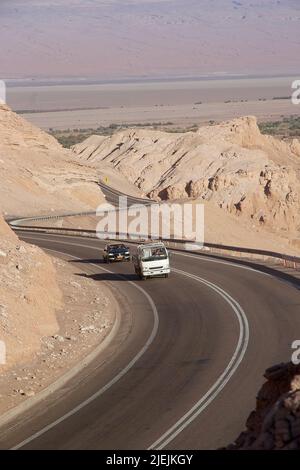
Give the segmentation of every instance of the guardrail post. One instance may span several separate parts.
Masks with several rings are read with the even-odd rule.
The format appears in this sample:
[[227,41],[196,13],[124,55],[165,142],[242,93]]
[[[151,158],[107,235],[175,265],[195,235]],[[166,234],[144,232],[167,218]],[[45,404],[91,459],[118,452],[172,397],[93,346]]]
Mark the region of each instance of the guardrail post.
[[[206,248],[212,253],[223,255],[230,254],[239,258],[248,257],[251,259],[257,259],[269,262],[273,261],[275,265],[281,264],[285,267],[290,267],[296,270],[300,269],[300,257],[291,256],[280,253],[271,252],[264,250],[258,250],[213,244],[205,244]],[[68,234],[73,233],[86,236],[96,237],[98,233],[94,230],[82,229],[63,228],[32,225],[18,225],[18,223],[26,221],[26,219],[19,219],[10,220],[6,219],[12,228],[16,230],[30,230],[53,233],[58,232],[64,232]],[[180,248],[188,240],[181,240],[165,239],[166,245],[170,247]],[[45,217],[33,218],[28,218],[27,221],[50,220],[50,219],[59,220],[64,216],[53,216]],[[132,235],[128,233],[126,234],[118,234],[117,240],[122,240],[124,235],[130,240]],[[141,234],[138,234],[137,240],[142,241],[150,238],[142,238]]]

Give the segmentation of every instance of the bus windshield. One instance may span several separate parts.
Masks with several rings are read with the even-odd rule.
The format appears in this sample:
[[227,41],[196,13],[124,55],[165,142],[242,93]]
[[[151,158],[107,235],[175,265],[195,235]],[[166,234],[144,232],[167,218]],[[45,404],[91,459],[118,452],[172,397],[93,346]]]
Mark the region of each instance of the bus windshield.
[[146,247],[142,249],[142,261],[148,261],[163,260],[168,258],[167,250],[163,247]]

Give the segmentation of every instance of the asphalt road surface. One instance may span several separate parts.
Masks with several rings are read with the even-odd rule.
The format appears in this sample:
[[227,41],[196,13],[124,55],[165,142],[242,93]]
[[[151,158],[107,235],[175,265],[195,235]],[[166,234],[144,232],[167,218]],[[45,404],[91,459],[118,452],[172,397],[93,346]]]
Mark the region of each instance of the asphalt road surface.
[[156,204],[156,202],[152,200],[145,198],[141,198],[134,196],[127,195],[113,188],[112,188],[101,182],[100,181],[99,185],[102,191],[105,196],[107,202],[115,206],[119,206],[119,198],[122,197],[126,196],[128,206],[130,206],[134,204],[142,204],[147,205]]
[[99,240],[51,234],[19,232],[20,237],[68,260],[79,275],[83,272],[95,280],[95,287],[108,282],[121,306],[121,323],[115,338],[100,356],[60,390],[22,415],[0,430],[0,448],[30,449],[215,449],[232,442],[244,428],[246,418],[255,405],[256,394],[263,381],[262,374],[266,368],[279,362],[290,360],[292,341],[299,339],[300,323],[299,311],[300,299],[300,288],[275,277],[238,264],[207,256],[171,253],[172,272],[169,279],[152,279],[142,282],[136,277],[131,263],[102,264],[103,242]]

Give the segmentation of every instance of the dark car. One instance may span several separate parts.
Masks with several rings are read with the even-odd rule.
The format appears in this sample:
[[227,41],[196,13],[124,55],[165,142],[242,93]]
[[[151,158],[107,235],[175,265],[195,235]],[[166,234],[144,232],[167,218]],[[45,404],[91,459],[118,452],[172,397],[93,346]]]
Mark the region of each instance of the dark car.
[[107,263],[115,261],[130,261],[130,252],[128,247],[127,247],[123,244],[114,244],[110,245],[106,245],[104,249],[103,258],[103,260]]

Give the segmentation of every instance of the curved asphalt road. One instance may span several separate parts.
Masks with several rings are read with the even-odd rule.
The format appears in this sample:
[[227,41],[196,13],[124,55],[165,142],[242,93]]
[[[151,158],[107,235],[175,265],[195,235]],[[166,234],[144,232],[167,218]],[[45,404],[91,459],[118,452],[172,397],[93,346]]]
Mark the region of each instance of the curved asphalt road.
[[0,448],[51,449],[141,449],[146,448],[189,449],[212,449],[228,444],[242,431],[246,418],[255,405],[255,396],[262,382],[262,374],[267,366],[290,359],[292,342],[299,337],[300,325],[299,309],[300,293],[295,287],[271,276],[245,267],[204,256],[172,253],[171,263],[173,271],[169,279],[154,279],[141,282],[134,275],[131,263],[103,265],[101,261],[103,241],[58,235],[18,232],[22,239],[54,251],[54,255],[65,257],[72,264],[75,273],[85,272],[95,280],[95,285],[108,282],[121,305],[122,319],[118,333],[102,355],[59,391],[0,430]]
[[145,205],[157,204],[156,202],[148,198],[144,198],[128,195],[121,192],[107,185],[100,181],[99,185],[102,191],[105,196],[107,202],[117,207],[119,203],[119,199],[121,196],[125,197],[126,195],[127,199],[128,206],[135,204],[141,204],[141,203]]

